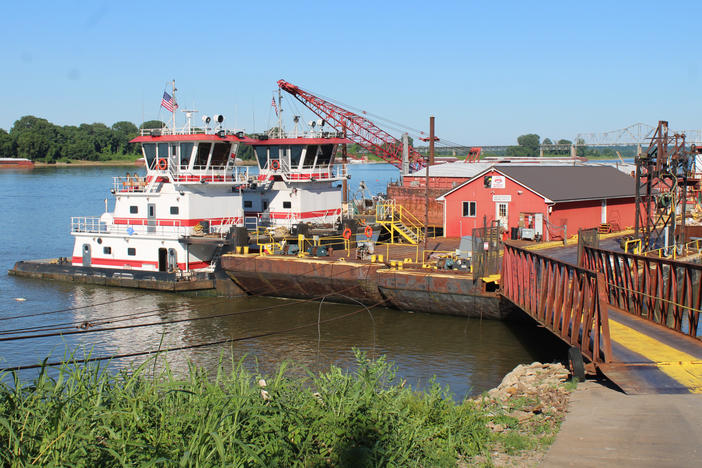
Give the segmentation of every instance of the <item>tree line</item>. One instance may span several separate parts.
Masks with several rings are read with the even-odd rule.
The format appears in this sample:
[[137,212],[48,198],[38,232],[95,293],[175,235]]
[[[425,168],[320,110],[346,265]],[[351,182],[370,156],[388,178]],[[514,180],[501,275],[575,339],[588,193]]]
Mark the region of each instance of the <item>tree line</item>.
[[[139,127],[129,121],[118,121],[110,127],[102,123],[82,124],[78,126],[58,126],[45,119],[29,115],[16,120],[9,132],[0,128],[0,157],[11,158],[22,158],[50,163],[65,160],[85,160],[92,161],[135,158],[140,156],[141,152],[138,145],[128,143],[139,134]],[[160,128],[164,124],[159,121],[149,121],[142,124],[141,128]]]
[[[570,146],[574,143],[570,140],[565,139],[553,140],[546,138],[541,142],[540,136],[536,134],[526,134],[518,137],[516,146],[510,146],[505,151],[505,156],[539,156],[540,152],[539,149],[540,145],[567,145],[568,149],[558,150],[552,150],[544,149],[544,156],[570,156]],[[634,157],[636,153],[636,146],[623,146],[616,150],[611,147],[586,146],[584,140],[579,139],[575,141],[577,157],[610,157],[616,160],[617,156],[616,151],[619,151],[623,157]]]

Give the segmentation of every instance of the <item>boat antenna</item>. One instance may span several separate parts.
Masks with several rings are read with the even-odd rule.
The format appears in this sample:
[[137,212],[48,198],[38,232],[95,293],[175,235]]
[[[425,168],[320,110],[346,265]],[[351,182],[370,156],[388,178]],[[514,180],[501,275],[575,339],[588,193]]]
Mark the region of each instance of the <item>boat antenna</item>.
[[192,114],[200,112],[197,110],[187,109],[183,109],[182,112],[184,112],[186,116],[187,124],[187,134],[191,134],[192,132],[192,128],[191,124]]
[[282,120],[282,114],[283,110],[282,105],[282,91],[280,87],[278,89],[278,137],[283,139]]

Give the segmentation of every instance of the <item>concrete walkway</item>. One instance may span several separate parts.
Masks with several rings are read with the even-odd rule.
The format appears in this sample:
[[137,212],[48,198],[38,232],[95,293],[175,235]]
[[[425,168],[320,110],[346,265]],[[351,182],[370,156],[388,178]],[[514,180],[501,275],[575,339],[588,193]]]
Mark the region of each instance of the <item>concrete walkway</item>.
[[595,381],[588,381],[580,384],[571,396],[568,413],[556,440],[545,457],[541,466],[554,467],[572,466],[577,467],[697,467],[702,466],[702,395],[627,395]]

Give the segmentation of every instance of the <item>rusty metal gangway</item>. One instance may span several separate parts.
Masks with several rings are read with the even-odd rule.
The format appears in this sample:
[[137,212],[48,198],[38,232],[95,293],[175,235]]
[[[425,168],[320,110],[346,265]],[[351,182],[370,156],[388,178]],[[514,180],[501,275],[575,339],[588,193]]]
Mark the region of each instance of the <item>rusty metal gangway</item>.
[[539,253],[505,244],[502,268],[501,293],[540,324],[581,353],[591,371],[598,369],[628,393],[702,393],[702,348],[700,316],[700,302],[702,298],[702,265],[645,257],[585,246],[582,267]]

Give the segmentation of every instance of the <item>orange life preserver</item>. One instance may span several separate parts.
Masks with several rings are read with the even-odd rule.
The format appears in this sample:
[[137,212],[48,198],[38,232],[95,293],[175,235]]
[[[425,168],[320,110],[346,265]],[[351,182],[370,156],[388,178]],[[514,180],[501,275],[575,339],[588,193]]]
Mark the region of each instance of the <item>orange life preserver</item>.
[[350,228],[347,227],[343,232],[342,237],[347,240],[351,238],[352,233],[350,229]]
[[166,170],[168,165],[167,160],[164,158],[162,158],[158,160],[157,168],[160,170]]
[[365,234],[367,238],[371,238],[373,234],[373,231],[371,226],[369,225],[367,225],[364,231]]
[[270,164],[271,165],[271,169],[275,171],[279,170],[280,166],[280,164],[278,160],[272,160]]

